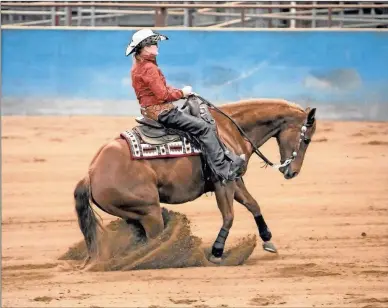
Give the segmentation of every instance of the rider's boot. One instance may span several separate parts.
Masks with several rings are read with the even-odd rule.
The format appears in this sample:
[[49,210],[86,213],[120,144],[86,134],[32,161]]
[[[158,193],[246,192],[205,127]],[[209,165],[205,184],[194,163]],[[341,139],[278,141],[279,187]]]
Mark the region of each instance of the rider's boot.
[[238,156],[237,157],[231,164],[230,169],[228,175],[228,180],[234,180],[239,177],[240,177],[244,170],[245,162],[245,154],[240,154],[242,155]]
[[[158,117],[159,122],[168,128],[181,130],[190,134],[197,138],[199,142],[200,142],[210,168],[219,180],[234,180],[242,171],[245,161],[243,156],[238,156],[232,153],[226,154],[226,149],[224,149],[212,125],[201,119],[182,112],[175,108],[166,112],[162,112]],[[228,159],[228,156],[232,157],[232,159]]]

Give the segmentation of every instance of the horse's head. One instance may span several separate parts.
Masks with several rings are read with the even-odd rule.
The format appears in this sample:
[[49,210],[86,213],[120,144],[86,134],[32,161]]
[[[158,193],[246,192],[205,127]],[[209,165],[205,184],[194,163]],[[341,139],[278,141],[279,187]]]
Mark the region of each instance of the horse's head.
[[316,123],[315,116],[316,108],[311,109],[307,107],[306,112],[306,117],[299,121],[293,122],[279,132],[277,136],[277,140],[279,147],[282,165],[287,159],[292,159],[291,163],[284,167],[279,168],[279,171],[283,173],[285,179],[291,179],[297,176],[300,172],[307,149],[316,128]]

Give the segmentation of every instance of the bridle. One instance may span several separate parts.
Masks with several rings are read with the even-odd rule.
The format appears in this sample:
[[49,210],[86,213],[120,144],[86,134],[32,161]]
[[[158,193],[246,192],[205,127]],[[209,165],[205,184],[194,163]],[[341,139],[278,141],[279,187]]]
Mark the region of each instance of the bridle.
[[313,126],[314,120],[310,121],[306,120],[301,128],[300,136],[298,145],[296,149],[292,153],[291,157],[287,159],[279,164],[274,164],[262,154],[258,148],[252,141],[238,124],[229,116],[217,107],[199,95],[195,94],[194,96],[200,99],[202,102],[211,107],[229,119],[237,128],[241,134],[251,145],[254,153],[258,155],[265,163],[263,167],[267,167],[268,165],[275,169],[283,168],[288,166],[297,157],[300,146],[303,141],[306,145],[311,142],[311,138],[308,138],[306,135],[307,128]]
[[292,153],[291,157],[287,159],[282,163],[282,160],[280,165],[272,165],[273,168],[277,169],[288,166],[297,156],[300,148],[301,143],[303,142],[307,145],[311,142],[311,138],[308,138],[306,135],[307,128],[312,126],[314,122],[310,123],[309,124],[308,120],[306,120],[301,128],[300,136],[297,148]]

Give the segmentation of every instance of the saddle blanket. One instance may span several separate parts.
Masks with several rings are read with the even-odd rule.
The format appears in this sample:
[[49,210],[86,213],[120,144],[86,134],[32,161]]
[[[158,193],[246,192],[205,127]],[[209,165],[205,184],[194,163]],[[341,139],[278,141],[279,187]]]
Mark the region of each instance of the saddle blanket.
[[176,141],[158,145],[152,145],[145,142],[139,137],[139,135],[132,130],[126,130],[119,135],[126,140],[128,144],[130,149],[131,157],[133,160],[150,159],[156,159],[177,157],[181,157],[198,155],[202,152],[198,147],[189,142],[188,138],[182,137]]

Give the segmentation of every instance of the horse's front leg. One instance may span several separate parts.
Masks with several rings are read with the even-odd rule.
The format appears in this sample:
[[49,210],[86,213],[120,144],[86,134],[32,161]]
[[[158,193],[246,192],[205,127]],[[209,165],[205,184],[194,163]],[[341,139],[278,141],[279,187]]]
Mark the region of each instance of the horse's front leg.
[[259,206],[256,200],[251,196],[246,187],[242,179],[237,179],[234,197],[235,200],[243,205],[251,212],[254,217],[256,224],[258,228],[260,237],[263,241],[263,249],[270,252],[274,253],[278,252],[277,251],[276,247],[270,242],[272,235],[266,223],[262,214]]
[[223,224],[215,241],[212,248],[212,254],[209,259],[214,263],[220,263],[224,251],[225,243],[229,233],[229,231],[232,226],[234,217],[233,206],[233,202],[235,190],[235,182],[229,182],[223,186],[218,181],[215,185],[215,194],[218,206],[222,215],[223,220]]

